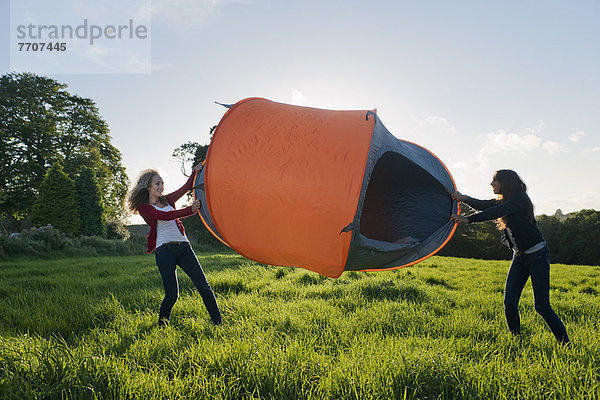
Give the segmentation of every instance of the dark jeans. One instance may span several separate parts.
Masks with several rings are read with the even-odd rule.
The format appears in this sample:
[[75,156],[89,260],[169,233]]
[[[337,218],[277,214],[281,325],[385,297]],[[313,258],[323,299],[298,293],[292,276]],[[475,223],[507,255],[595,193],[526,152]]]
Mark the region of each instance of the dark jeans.
[[200,294],[211,318],[213,323],[217,325],[221,323],[221,315],[212,289],[207,281],[201,266],[192,249],[188,242],[175,244],[166,244],[161,246],[155,250],[156,263],[159,269],[162,278],[165,291],[165,296],[160,308],[159,319],[160,324],[169,319],[171,314],[172,309],[179,296],[179,290],[176,269],[178,264],[190,278]]
[[529,277],[531,278],[534,295],[535,308],[536,312],[542,316],[559,342],[565,343],[569,341],[565,327],[563,323],[550,306],[549,295],[550,254],[547,246],[542,249],[532,254],[526,254],[522,253],[513,255],[512,263],[506,281],[504,300],[505,313],[508,326],[511,332],[518,334],[520,331],[520,321],[518,309],[518,303],[523,289]]

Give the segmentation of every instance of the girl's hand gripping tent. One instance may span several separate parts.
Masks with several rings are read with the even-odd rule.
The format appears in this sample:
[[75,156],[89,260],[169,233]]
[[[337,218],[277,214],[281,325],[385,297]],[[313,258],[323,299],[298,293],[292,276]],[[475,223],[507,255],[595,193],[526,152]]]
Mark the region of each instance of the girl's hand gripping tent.
[[450,199],[455,187],[452,177],[442,162],[429,151],[415,144],[397,139],[388,132],[374,111],[333,111],[283,104],[259,98],[248,98],[231,106],[219,123],[209,147],[204,168],[196,177],[194,195],[203,205],[199,212],[207,228],[226,244],[243,256],[264,264],[301,267],[333,278],[338,277],[346,270],[387,270],[412,265],[434,254],[446,244],[456,230],[456,224],[449,220],[450,214],[459,213],[458,203]]

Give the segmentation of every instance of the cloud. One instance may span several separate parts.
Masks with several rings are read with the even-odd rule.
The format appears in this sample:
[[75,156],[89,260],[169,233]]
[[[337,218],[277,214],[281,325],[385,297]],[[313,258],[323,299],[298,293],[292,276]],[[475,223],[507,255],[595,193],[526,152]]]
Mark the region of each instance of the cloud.
[[457,128],[450,123],[446,118],[440,116],[430,115],[425,115],[421,116],[418,116],[418,125],[422,127],[424,126],[428,127],[432,127],[447,133],[451,133],[453,134],[457,132]]
[[595,152],[600,152],[600,147],[592,147],[594,148],[589,148],[584,151],[588,152],[592,152],[597,153]]
[[[486,140],[480,151],[480,158],[485,159],[493,155],[509,153],[516,154],[523,156],[535,151],[541,148],[551,155],[560,152],[565,151],[565,146],[555,141],[544,141],[540,136],[543,126],[543,121],[539,121],[534,127],[525,128],[521,133],[509,133],[503,130],[489,133],[485,136]],[[575,137],[577,141],[583,132],[576,132]]]
[[299,105],[307,105],[308,103],[308,98],[304,95],[302,91],[294,89],[292,92],[291,101],[292,104]]
[[544,121],[542,120],[538,120],[536,124],[534,126],[525,128],[524,131],[525,134],[538,135],[542,132],[544,125]]
[[489,133],[486,136],[486,141],[479,152],[482,156],[509,152],[524,155],[540,147],[542,139],[534,134],[528,133],[521,135],[500,130],[500,131]]
[[542,148],[550,154],[554,154],[565,150],[564,146],[556,142],[550,141],[546,141],[542,146]]
[[586,133],[583,131],[577,131],[569,135],[569,140],[574,143],[578,143],[580,139],[586,136]]
[[460,160],[450,160],[450,168],[458,175],[459,181],[462,177],[465,182],[483,178],[487,179],[487,175],[500,164],[504,164],[509,158],[514,163],[519,158],[524,161],[525,156],[530,157],[538,156],[545,152],[552,155],[565,150],[565,145],[552,141],[544,141],[540,134],[544,125],[542,121],[538,121],[534,126],[528,127],[518,132],[508,132],[504,130],[499,130],[485,134],[479,136],[479,150],[475,139],[470,147],[472,150]]

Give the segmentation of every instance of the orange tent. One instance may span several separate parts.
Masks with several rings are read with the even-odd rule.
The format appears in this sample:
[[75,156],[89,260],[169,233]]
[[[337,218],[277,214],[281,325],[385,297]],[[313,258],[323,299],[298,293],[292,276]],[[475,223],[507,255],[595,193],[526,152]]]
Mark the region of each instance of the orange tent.
[[378,270],[398,268],[416,263],[432,255],[444,246],[455,231],[455,224],[449,221],[450,214],[458,211],[458,205],[449,196],[455,189],[454,182],[442,162],[426,149],[412,143],[396,139],[386,130],[374,111],[334,111],[289,105],[258,98],[249,98],[232,105],[219,123],[209,147],[204,168],[196,177],[194,196],[204,204],[199,212],[208,230],[244,257],[266,264],[301,267],[331,277],[339,277],[344,270]]

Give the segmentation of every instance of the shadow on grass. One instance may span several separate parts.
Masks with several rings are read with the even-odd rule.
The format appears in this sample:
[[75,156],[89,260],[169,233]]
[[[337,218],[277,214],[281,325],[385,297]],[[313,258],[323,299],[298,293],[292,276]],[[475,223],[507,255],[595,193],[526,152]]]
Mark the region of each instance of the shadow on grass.
[[425,291],[411,284],[402,286],[398,286],[392,281],[382,281],[375,283],[369,283],[361,287],[360,291],[363,297],[370,301],[389,300],[401,300],[416,303],[421,303],[427,300],[427,297]]
[[448,289],[455,289],[455,287],[449,283],[443,278],[437,277],[428,277],[424,279],[424,282],[428,284],[429,285],[436,286],[440,286],[444,287]]

